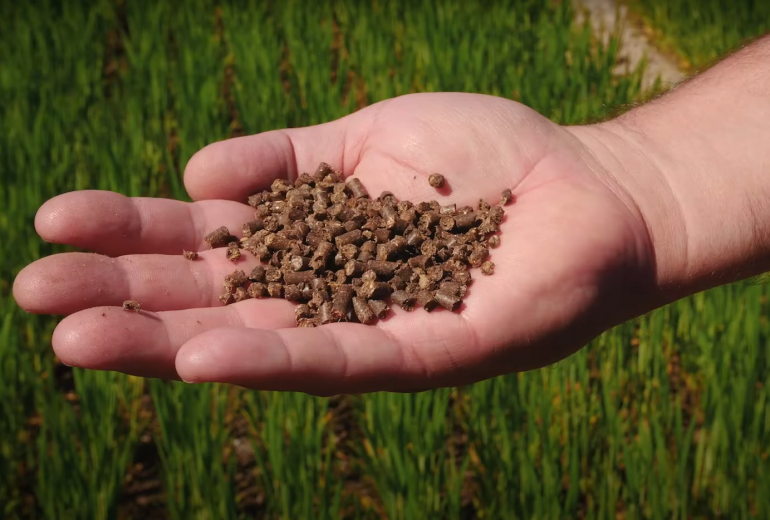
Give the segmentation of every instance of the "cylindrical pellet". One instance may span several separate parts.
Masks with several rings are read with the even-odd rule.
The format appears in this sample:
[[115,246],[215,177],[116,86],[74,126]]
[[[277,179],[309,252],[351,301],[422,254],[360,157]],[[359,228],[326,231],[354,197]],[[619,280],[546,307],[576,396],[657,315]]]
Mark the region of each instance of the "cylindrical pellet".
[[360,323],[365,324],[369,324],[375,320],[375,314],[365,300],[361,298],[357,297],[353,297],[352,302],[354,311],[357,318]]

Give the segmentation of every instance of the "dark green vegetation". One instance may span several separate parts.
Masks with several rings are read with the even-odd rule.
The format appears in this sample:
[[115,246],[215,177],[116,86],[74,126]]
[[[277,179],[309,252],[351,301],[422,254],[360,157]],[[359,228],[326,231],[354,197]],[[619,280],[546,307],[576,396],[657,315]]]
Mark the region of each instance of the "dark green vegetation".
[[239,390],[218,385],[196,386],[69,369],[56,363],[49,346],[55,319],[23,314],[12,299],[9,286],[21,266],[61,249],[44,243],[33,234],[32,219],[42,201],[64,191],[87,188],[111,189],[130,195],[187,198],[179,179],[188,158],[204,144],[238,134],[322,122],[381,99],[413,91],[463,90],[495,94],[518,99],[557,121],[576,124],[638,97],[639,76],[612,78],[616,47],[598,47],[587,28],[573,26],[570,3],[533,0],[478,2],[265,2],[78,2],[0,3],[0,205],[0,285],[0,518],[92,519],[113,518],[227,519],[232,518],[550,518],[770,518],[770,417],[766,285],[740,284],[697,295],[607,333],[577,355],[553,368],[497,379],[466,388],[411,395],[380,394],[340,399]]
[[752,39],[770,31],[770,2],[761,0],[626,0],[627,4],[639,14],[647,26],[651,28],[657,44],[674,53],[686,69],[694,71],[700,70]]

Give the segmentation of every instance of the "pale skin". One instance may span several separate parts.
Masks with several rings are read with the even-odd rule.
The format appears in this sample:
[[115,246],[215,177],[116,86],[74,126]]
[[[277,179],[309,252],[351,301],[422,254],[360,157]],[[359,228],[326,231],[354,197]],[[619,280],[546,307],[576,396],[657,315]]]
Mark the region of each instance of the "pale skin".
[[[413,391],[466,384],[507,373],[532,369],[563,359],[612,326],[700,290],[752,276],[770,266],[770,42],[764,38],[669,93],[618,118],[595,125],[561,127],[517,102],[489,96],[453,93],[409,95],[384,101],[335,121],[312,127],[274,131],[211,144],[197,153],[186,167],[184,181],[193,203],[89,191],[66,193],[44,203],[35,219],[35,229],[44,240],[78,247],[91,252],[52,255],[28,265],[14,281],[14,296],[21,307],[32,313],[66,315],[54,331],[53,347],[60,360],[73,366],[195,382],[222,382],[251,388],[305,392],[320,395],[382,391]],[[361,180],[372,194],[391,190],[398,198],[474,204],[481,198],[494,203],[506,187],[518,197],[501,226],[501,246],[493,251],[495,275],[483,277],[478,270],[460,313],[393,310],[393,315],[375,326],[339,322],[317,328],[294,328],[293,304],[280,300],[249,300],[224,307],[217,301],[223,277],[235,268],[221,250],[208,250],[202,236],[222,224],[236,231],[253,214],[244,199],[279,178],[294,179],[301,172],[312,172],[321,160]],[[437,192],[426,180],[434,171],[445,174],[449,188]],[[140,313],[122,311],[122,302],[132,298],[143,305]],[[248,254],[236,266],[248,271],[257,262]],[[197,261],[184,259],[182,249],[201,251]]]

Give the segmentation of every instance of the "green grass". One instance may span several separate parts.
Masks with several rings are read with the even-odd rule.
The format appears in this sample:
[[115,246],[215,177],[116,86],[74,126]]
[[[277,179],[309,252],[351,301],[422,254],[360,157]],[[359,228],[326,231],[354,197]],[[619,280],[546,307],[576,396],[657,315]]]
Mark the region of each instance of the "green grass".
[[[388,97],[409,92],[449,90],[489,93],[517,99],[563,124],[595,119],[639,98],[640,72],[613,78],[617,45],[599,46],[586,27],[575,27],[570,2],[496,0],[481,6],[474,2],[342,1],[331,2],[202,0],[185,3],[96,0],[0,4],[0,177],[0,255],[0,479],[0,515],[4,518],[117,518],[125,511],[121,496],[141,435],[150,435],[159,457],[163,518],[379,518],[604,519],[765,518],[770,516],[768,361],[767,286],[742,283],[700,294],[607,332],[582,351],[552,368],[499,378],[463,388],[410,395],[379,394],[348,397],[341,403],[300,394],[238,391],[218,385],[193,385],[74,370],[72,394],[49,347],[55,318],[25,315],[10,295],[10,281],[27,262],[64,249],[34,237],[33,216],[43,200],[65,191],[94,187],[133,195],[187,198],[180,179],[187,160],[203,145],[232,135],[327,121]],[[236,443],[251,444],[254,458],[246,465],[234,463]],[[255,482],[245,498],[237,489],[242,476]],[[151,395],[152,416],[140,409],[142,391]],[[255,513],[244,502],[263,498]]]
[[654,36],[653,43],[673,52],[677,55],[685,68],[697,71],[709,65],[726,54],[735,50],[741,45],[770,31],[770,3],[760,0],[626,0],[629,6],[642,17],[647,26],[652,28]]

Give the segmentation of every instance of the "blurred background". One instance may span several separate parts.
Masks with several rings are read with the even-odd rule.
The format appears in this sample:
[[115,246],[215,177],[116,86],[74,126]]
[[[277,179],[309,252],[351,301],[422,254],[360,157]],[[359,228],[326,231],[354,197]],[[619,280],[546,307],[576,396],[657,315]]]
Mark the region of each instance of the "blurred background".
[[[57,318],[26,315],[15,303],[10,291],[15,274],[29,262],[67,248],[46,244],[34,233],[33,216],[42,202],[62,192],[86,188],[189,200],[180,179],[190,155],[212,141],[279,128],[324,122],[386,98],[410,92],[449,90],[488,93],[521,101],[559,123],[576,124],[607,117],[668,88],[659,70],[689,75],[770,28],[770,2],[763,0],[641,0],[590,2],[593,12],[565,0],[412,1],[408,0],[270,1],[41,0],[32,2],[0,2],[0,432],[0,518],[83,519],[446,519],[614,519],[770,518],[770,327],[766,319],[768,286],[751,280],[699,294],[607,332],[579,353],[553,367],[458,388],[411,395],[376,394],[325,399],[290,393],[250,392],[219,385],[189,385],[71,369],[57,362],[49,345]],[[635,62],[625,50],[638,44],[658,58]],[[597,14],[620,21],[611,33],[597,31]]]

